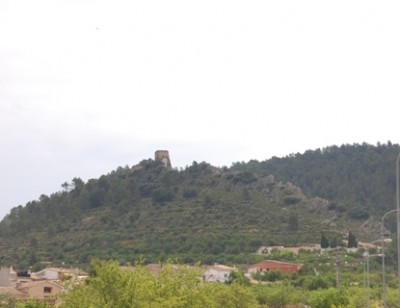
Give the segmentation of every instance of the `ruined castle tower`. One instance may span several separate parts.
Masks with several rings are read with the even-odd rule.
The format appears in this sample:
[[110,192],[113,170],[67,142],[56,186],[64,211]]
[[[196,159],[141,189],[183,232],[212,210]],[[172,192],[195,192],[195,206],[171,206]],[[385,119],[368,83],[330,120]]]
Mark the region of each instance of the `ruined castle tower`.
[[169,152],[166,150],[157,150],[155,153],[155,160],[157,161],[161,161],[164,165],[166,168],[171,169],[172,167],[169,155]]

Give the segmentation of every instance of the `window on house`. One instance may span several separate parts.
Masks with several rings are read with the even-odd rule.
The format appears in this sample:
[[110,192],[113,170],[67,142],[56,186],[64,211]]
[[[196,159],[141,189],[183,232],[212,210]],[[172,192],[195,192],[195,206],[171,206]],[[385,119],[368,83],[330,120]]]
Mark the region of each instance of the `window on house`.
[[50,287],[44,287],[44,293],[52,293],[52,288]]

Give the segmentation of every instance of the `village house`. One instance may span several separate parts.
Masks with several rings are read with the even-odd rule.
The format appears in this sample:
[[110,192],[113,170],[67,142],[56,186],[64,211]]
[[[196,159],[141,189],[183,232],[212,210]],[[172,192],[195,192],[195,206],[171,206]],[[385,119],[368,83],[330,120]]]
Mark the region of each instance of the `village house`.
[[44,300],[54,304],[57,295],[64,290],[64,289],[60,282],[64,280],[69,280],[69,283],[74,283],[83,278],[87,278],[87,273],[84,272],[77,269],[51,268],[46,268],[40,271],[26,275],[17,277],[17,273],[10,268],[6,267],[0,267],[0,294],[7,294],[12,296],[19,300],[25,300],[29,299],[40,300]]
[[[0,287],[0,295],[8,295],[13,297],[18,300],[21,300],[28,299],[28,295],[16,289],[14,288],[16,287]],[[1,306],[1,302],[0,304]]]
[[41,280],[43,281],[37,281],[17,284],[16,290],[24,294],[29,298],[33,298],[38,300],[42,300],[47,299],[53,297],[58,294],[62,291],[62,286],[57,283],[53,281]]
[[276,270],[282,273],[289,273],[287,274],[295,273],[299,274],[302,268],[302,264],[289,263],[271,260],[266,260],[259,263],[252,265],[249,267],[247,272],[250,274],[273,271]]
[[203,276],[203,280],[209,282],[220,282],[224,283],[228,281],[229,281],[230,274],[235,271],[236,273],[237,269],[238,268],[222,265],[216,264],[213,266],[208,266]]
[[72,281],[74,281],[78,279],[82,276],[87,276],[87,274],[76,269],[54,268],[46,268],[42,270],[31,274],[31,279],[35,281],[40,280],[58,280],[69,279]]

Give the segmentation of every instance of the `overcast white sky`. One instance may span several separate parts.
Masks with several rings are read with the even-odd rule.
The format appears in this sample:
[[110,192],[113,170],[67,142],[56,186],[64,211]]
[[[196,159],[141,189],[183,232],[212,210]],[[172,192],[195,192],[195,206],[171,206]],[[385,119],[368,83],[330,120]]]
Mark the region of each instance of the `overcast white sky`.
[[12,208],[38,198],[42,193],[49,194],[61,190],[61,183],[80,176],[83,180],[96,178],[121,166],[136,164],[143,159],[152,158],[156,149],[169,149],[174,167],[184,167],[195,161],[205,161],[217,166],[229,166],[236,161],[261,160],[328,146],[355,143],[399,142],[400,56],[400,2],[396,0],[341,0],[217,1],[183,1],[27,0],[0,0],[0,219]]

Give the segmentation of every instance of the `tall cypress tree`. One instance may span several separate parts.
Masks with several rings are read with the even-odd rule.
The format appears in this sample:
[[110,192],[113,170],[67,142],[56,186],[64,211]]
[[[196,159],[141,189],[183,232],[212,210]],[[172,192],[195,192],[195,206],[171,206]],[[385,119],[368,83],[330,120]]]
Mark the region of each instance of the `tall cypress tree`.
[[354,234],[350,231],[349,230],[348,239],[348,248],[356,248],[358,245],[357,240]]
[[321,248],[328,248],[329,246],[329,242],[327,238],[326,238],[324,234],[322,234],[321,237],[321,243],[320,241]]

